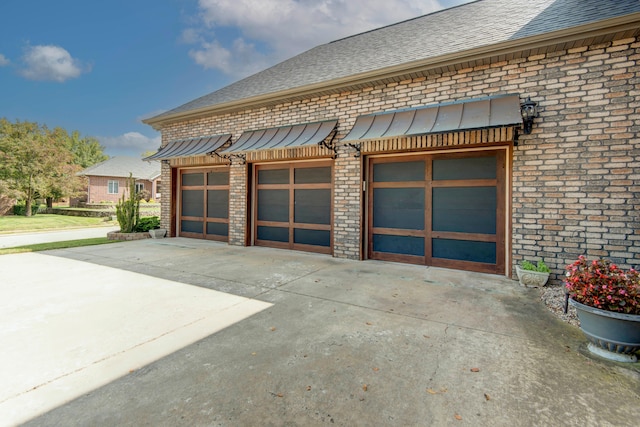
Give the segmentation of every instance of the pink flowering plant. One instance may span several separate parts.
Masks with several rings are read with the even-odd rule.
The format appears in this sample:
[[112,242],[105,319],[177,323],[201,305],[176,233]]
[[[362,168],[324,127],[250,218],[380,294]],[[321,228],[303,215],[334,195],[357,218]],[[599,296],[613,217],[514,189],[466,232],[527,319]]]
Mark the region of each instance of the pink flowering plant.
[[615,312],[640,315],[640,274],[635,270],[624,271],[608,260],[598,260],[590,261],[581,255],[576,262],[567,266],[565,285],[570,298],[582,304],[604,310]]

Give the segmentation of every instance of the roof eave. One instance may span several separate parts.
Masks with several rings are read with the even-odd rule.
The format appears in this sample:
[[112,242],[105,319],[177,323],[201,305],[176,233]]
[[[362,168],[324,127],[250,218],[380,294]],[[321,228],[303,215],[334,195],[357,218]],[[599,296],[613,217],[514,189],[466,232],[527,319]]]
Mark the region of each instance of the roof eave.
[[213,105],[168,115],[152,117],[141,121],[159,130],[164,125],[180,121],[199,118],[208,115],[236,111],[263,103],[269,103],[290,98],[313,94],[322,91],[335,90],[374,81],[436,68],[451,66],[459,63],[476,61],[485,58],[569,42],[630,30],[638,30],[640,19],[640,12],[556,31],[519,39],[494,44],[406,63],[362,73],[285,90]]

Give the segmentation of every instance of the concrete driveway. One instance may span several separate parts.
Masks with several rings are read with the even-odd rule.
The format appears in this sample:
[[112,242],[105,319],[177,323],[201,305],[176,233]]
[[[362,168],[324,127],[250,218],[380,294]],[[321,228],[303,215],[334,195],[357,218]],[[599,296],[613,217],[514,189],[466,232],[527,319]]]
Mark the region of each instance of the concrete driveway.
[[[178,238],[142,241],[0,257],[0,272],[13,278],[1,286],[3,342],[23,341],[22,351],[3,361],[2,379],[11,378],[12,391],[3,395],[0,407],[0,423],[27,421],[26,425],[220,425],[369,425],[614,426],[635,425],[640,416],[640,376],[637,369],[598,361],[582,355],[583,338],[578,329],[560,322],[540,303],[537,290],[522,288],[514,281],[502,277],[382,262],[337,260],[327,256],[261,248],[239,248],[213,242]],[[69,338],[55,339],[46,331],[55,317]],[[62,355],[59,362],[45,360],[52,351]],[[11,319],[29,311],[18,324]],[[223,315],[235,306],[235,318]],[[40,389],[49,387],[54,392],[38,394]]]

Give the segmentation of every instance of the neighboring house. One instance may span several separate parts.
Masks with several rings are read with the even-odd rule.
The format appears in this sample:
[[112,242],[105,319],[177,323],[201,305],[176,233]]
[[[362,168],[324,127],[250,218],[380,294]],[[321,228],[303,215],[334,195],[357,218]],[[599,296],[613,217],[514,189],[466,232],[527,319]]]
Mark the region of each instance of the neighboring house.
[[159,198],[160,188],[160,165],[156,162],[143,161],[142,159],[124,156],[116,156],[97,164],[93,165],[78,173],[78,175],[87,177],[88,181],[87,198],[87,203],[118,202],[127,189],[127,180],[131,174],[135,179],[136,191],[146,190],[150,192],[152,198]]
[[[325,44],[144,122],[162,132],[162,149],[148,159],[162,159],[162,223],[172,235],[222,240],[234,245],[256,245],[321,252],[342,258],[386,260],[509,275],[518,261],[544,258],[558,278],[564,267],[582,253],[592,257],[610,257],[623,266],[637,266],[640,255],[640,136],[640,2],[636,0],[487,0],[470,3]],[[524,124],[520,113],[537,108],[539,116]]]

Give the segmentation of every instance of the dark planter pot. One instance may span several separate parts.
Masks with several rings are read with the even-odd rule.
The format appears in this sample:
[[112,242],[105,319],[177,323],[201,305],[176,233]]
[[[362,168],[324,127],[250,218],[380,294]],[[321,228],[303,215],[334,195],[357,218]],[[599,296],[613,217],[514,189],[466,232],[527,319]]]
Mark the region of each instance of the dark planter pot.
[[589,349],[592,353],[610,360],[622,362],[637,362],[637,357],[634,353],[640,350],[640,315],[627,314],[612,312],[591,307],[570,299],[570,304],[576,308],[581,329],[589,341]]

